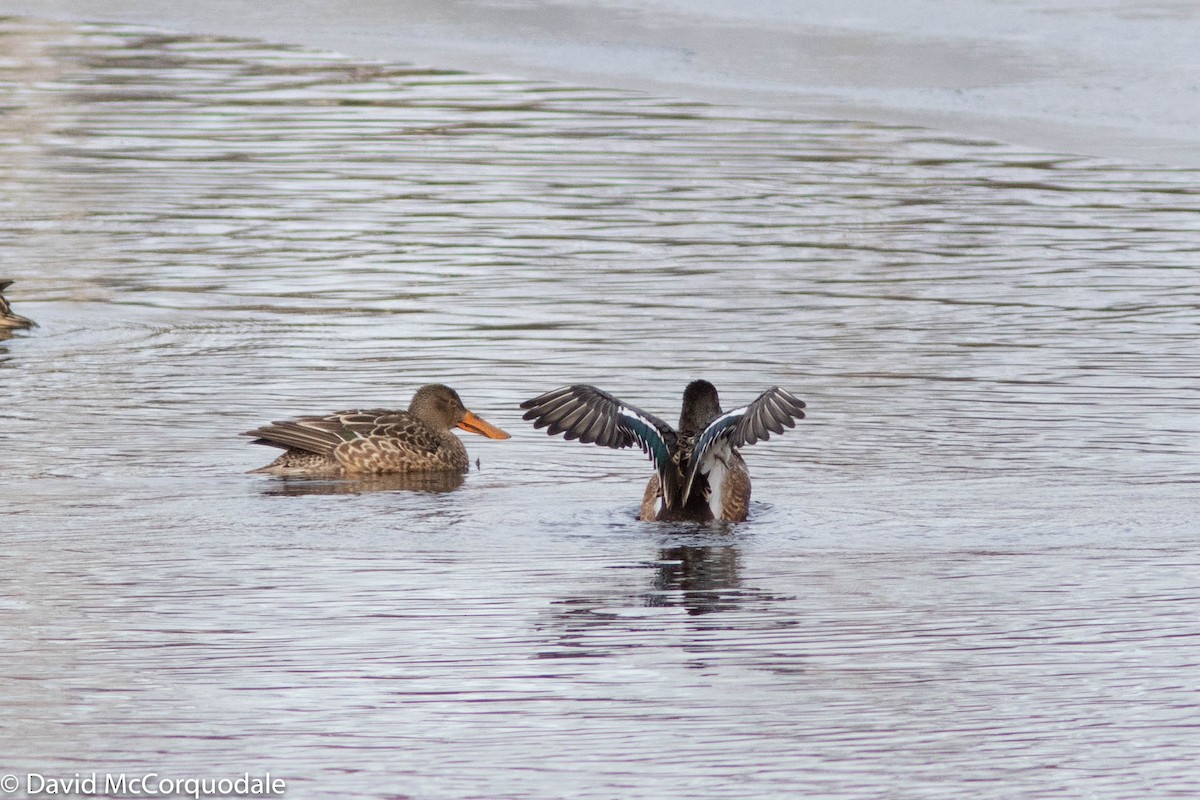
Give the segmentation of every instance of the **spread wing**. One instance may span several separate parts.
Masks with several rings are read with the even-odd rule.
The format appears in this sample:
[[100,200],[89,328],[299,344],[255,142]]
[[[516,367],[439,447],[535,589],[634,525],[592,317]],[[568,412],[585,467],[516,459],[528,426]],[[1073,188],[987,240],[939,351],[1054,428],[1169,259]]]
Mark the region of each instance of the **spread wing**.
[[523,418],[532,421],[535,428],[546,428],[549,435],[563,434],[563,438],[618,449],[638,445],[649,457],[664,487],[664,498],[676,498],[681,476],[673,457],[678,439],[676,432],[665,422],[591,385],[577,384],[559,388],[522,403],[520,407],[526,410]]
[[717,442],[726,441],[733,448],[754,444],[759,441],[768,439],[771,433],[782,434],[785,428],[795,427],[795,420],[804,419],[805,403],[787,391],[777,386],[764,391],[758,398],[748,405],[725,412],[712,421],[696,439],[690,460],[682,497],[687,498],[697,474],[706,466],[706,457]]
[[387,442],[390,450],[402,444],[404,449],[420,453],[435,453],[440,443],[431,430],[406,412],[381,409],[341,411],[322,416],[310,416],[284,421],[278,421],[244,433],[243,435],[256,437],[254,443],[279,447],[284,449],[293,448],[332,457],[341,444],[354,443],[358,447],[377,445]]

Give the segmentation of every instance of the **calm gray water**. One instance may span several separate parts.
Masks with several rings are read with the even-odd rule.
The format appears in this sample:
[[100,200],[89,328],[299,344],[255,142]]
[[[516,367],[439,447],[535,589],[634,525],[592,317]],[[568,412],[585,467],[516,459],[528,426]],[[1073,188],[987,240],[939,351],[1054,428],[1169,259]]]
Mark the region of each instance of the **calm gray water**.
[[[1,342],[0,772],[283,776],[291,797],[492,798],[1192,798],[1200,788],[1200,387],[1200,174],[1047,154],[912,129],[810,120],[619,93],[375,63],[259,43],[9,19],[0,24],[0,262],[14,308],[41,326]],[[810,417],[784,436],[745,450],[756,485],[750,522],[721,529],[635,523],[646,467],[641,455],[552,440],[520,421],[519,401],[567,382],[590,381],[673,421],[683,385],[697,376],[716,382],[728,407],[779,383],[809,402]],[[411,491],[394,483],[288,483],[243,473],[275,455],[236,436],[265,420],[352,406],[404,405],[418,384],[449,382],[475,411],[515,434],[508,442],[466,437],[479,466],[454,492]]]

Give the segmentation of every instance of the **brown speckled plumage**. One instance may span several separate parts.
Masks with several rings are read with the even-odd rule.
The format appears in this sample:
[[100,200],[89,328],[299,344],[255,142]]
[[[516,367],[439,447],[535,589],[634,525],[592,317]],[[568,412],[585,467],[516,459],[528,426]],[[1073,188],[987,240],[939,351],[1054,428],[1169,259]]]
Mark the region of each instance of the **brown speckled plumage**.
[[298,477],[330,477],[430,471],[466,472],[470,467],[466,447],[450,429],[457,427],[493,438],[508,438],[508,434],[484,421],[465,408],[456,392],[445,385],[433,384],[418,389],[407,411],[383,409],[353,410],[276,422],[242,434],[255,437],[255,443],[284,448],[285,452],[270,464],[253,472]]
[[32,320],[12,312],[9,303],[2,293],[14,282],[10,280],[0,280],[0,329],[17,329],[34,327],[37,325]]
[[667,508],[663,500],[662,484],[657,474],[650,478],[644,491],[639,517],[642,521],[710,521],[714,520],[738,522],[747,520],[751,495],[751,482],[746,462],[737,450],[731,450],[729,456],[725,459],[726,469],[722,485],[719,509],[712,509],[711,502],[712,489],[705,474],[683,506]]

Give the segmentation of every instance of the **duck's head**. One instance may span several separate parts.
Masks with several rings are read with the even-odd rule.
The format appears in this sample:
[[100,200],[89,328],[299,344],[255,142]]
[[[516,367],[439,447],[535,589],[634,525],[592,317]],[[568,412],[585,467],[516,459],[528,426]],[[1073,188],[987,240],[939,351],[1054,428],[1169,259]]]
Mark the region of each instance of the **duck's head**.
[[421,387],[414,395],[408,409],[409,413],[436,430],[448,430],[456,427],[494,439],[508,439],[510,435],[497,427],[490,424],[466,408],[455,390],[441,384],[432,384]]
[[717,391],[714,385],[705,380],[694,380],[686,387],[683,397],[679,428],[679,434],[684,437],[693,436],[704,430],[709,423],[722,413]]

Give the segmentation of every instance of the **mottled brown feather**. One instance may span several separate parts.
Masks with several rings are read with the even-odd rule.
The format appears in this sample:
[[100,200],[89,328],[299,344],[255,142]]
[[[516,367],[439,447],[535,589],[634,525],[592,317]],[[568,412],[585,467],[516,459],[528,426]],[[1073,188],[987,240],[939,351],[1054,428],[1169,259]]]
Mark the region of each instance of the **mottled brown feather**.
[[[36,327],[36,323],[29,319],[11,311],[11,307],[7,299],[1,294],[0,295],[0,329],[14,329]],[[14,282],[11,280],[0,280],[0,293],[9,287]]]
[[741,522],[747,520],[751,495],[751,483],[748,469],[744,460],[738,452],[733,450],[731,462],[728,466],[722,491],[722,505],[720,519],[732,522]]
[[465,447],[455,434],[445,431],[437,432],[407,412],[382,409],[340,411],[320,417],[313,416],[278,422],[247,432],[261,443],[284,448],[289,451],[259,472],[311,472],[315,474],[379,474],[426,470],[466,471],[470,463]]
[[407,411],[383,409],[348,410],[275,422],[244,433],[257,443],[283,448],[286,452],[269,465],[253,471],[288,476],[321,477],[345,475],[373,475],[425,471],[465,472],[470,468],[465,445],[449,430],[456,426],[494,438],[507,438],[507,434],[468,412],[455,391],[443,385],[433,384],[419,388]]

